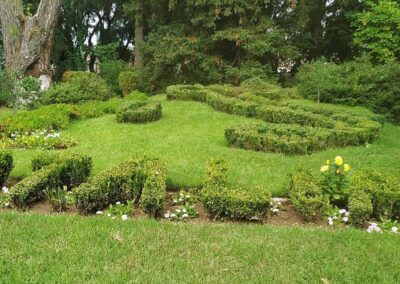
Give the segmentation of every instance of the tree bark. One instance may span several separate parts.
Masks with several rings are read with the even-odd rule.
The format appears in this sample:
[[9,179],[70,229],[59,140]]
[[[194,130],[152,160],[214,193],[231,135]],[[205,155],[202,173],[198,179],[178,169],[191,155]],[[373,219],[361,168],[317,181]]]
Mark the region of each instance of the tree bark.
[[60,10],[63,0],[41,0],[39,6],[35,15],[31,17],[26,16],[23,11],[22,1],[10,0],[0,0],[0,18],[2,30],[5,60],[7,67],[10,72],[16,72],[33,76],[39,77],[42,83],[47,85],[51,80],[51,76],[50,57],[53,44],[53,40]]
[[140,70],[143,68],[143,56],[142,52],[138,46],[143,43],[144,39],[144,34],[143,15],[144,11],[143,9],[143,5],[142,1],[139,1],[137,8],[136,14],[135,25],[135,43],[134,56],[135,54],[134,65],[135,69]]

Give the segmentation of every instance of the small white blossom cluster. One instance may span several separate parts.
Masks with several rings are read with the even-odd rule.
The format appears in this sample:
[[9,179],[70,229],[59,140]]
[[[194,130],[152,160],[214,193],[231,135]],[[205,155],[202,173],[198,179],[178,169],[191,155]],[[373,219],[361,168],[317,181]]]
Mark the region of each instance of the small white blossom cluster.
[[382,233],[382,229],[379,227],[377,223],[370,223],[369,227],[367,228],[367,232],[370,233],[374,232],[381,233]]
[[345,209],[340,209],[336,214],[336,212],[331,216],[327,218],[328,222],[329,225],[332,226],[336,224],[334,223],[338,223],[342,222],[346,224],[349,222],[349,218],[350,212]]
[[276,201],[274,200],[270,202],[271,208],[271,210],[270,208],[272,214],[275,215],[276,215],[280,212],[282,203],[280,201]]
[[5,186],[3,186],[2,189],[2,191],[4,194],[8,194],[9,193],[9,189]]
[[18,132],[14,132],[10,134],[11,139],[15,140],[19,138],[22,138],[28,136],[33,136],[38,139],[40,138],[44,138],[46,140],[50,138],[57,138],[61,137],[61,132],[57,132],[46,130],[42,130],[40,131],[36,131],[24,132],[20,133]]
[[173,199],[173,205],[181,204],[185,204],[190,202],[191,196],[189,194],[185,194],[181,192],[180,192],[177,198]]
[[190,217],[188,211],[184,206],[183,208],[174,209],[176,210],[174,211],[176,212],[172,213],[169,211],[168,211],[164,214],[164,218],[167,219],[176,220],[180,220],[189,219]]
[[114,220],[119,219],[123,221],[127,221],[129,219],[129,215],[132,213],[133,205],[132,201],[130,201],[126,204],[122,204],[122,203],[118,201],[113,205],[111,204],[108,209],[104,212],[100,210],[96,212],[96,215],[100,215],[101,216],[103,215]]

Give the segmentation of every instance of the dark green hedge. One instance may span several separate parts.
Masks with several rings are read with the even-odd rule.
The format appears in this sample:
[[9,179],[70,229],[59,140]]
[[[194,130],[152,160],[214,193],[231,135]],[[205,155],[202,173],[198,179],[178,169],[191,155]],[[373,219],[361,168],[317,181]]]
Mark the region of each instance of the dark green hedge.
[[8,152],[0,151],[0,186],[4,186],[3,185],[6,181],[8,178],[10,173],[13,168],[14,164],[13,163],[13,158],[11,152]]
[[144,123],[156,121],[161,119],[162,113],[162,108],[161,103],[157,102],[138,101],[133,102],[121,105],[117,113],[116,118],[119,123]]
[[118,201],[121,202],[132,200],[137,202],[140,198],[141,205],[146,213],[152,216],[158,215],[164,207],[164,202],[166,190],[165,175],[165,170],[158,159],[140,158],[132,159],[112,168],[106,170],[91,178],[88,183],[84,183],[74,190],[77,208],[83,214],[89,214],[105,208],[109,205]]
[[248,189],[230,186],[228,182],[227,174],[227,166],[225,161],[221,160],[211,160],[207,165],[204,186],[202,192],[202,200],[205,208],[208,214],[211,218],[221,218],[241,220],[261,220],[267,213],[270,207],[271,197],[270,191],[264,188],[259,187]]
[[53,163],[47,165],[36,171],[31,175],[15,185],[10,191],[10,200],[17,208],[25,208],[33,202],[40,200],[45,196],[45,190],[66,186],[69,188],[75,187],[86,181],[91,172],[92,164],[92,158],[83,155],[73,154],[64,154],[56,158]]

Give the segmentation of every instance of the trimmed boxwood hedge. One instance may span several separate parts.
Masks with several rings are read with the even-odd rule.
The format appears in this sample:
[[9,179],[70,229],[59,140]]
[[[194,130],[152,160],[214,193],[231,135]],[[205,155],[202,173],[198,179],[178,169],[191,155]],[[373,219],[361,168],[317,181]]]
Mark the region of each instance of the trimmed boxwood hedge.
[[142,158],[135,158],[120,164],[104,171],[91,178],[87,183],[82,184],[74,190],[76,205],[81,214],[95,213],[97,210],[101,210],[118,201],[121,202],[132,200],[136,202],[140,201],[142,208],[151,216],[156,216],[163,210],[166,190],[166,176],[164,167],[158,159]]
[[[275,89],[269,96],[268,84],[261,89],[249,86],[235,87],[223,85],[219,86],[214,85],[207,87],[200,85],[177,85],[168,87],[166,91],[168,100],[192,100],[206,103],[217,111],[260,119],[268,123],[280,124],[275,127],[270,126],[254,127],[245,125],[228,128],[225,133],[229,145],[253,150],[273,152],[281,152],[291,154],[305,154],[331,147],[342,147],[352,145],[360,145],[373,142],[378,138],[382,127],[382,117],[373,114],[361,109],[353,109],[334,105],[331,110],[327,105],[314,103],[309,101],[293,99],[283,89]],[[285,127],[281,124],[290,124],[290,126]],[[279,90],[283,93],[276,95]]]
[[213,218],[222,218],[240,220],[261,220],[267,213],[270,207],[271,197],[270,191],[264,188],[259,187],[248,189],[237,187],[233,187],[228,183],[227,172],[227,166],[225,161],[216,159],[218,160],[210,160],[207,166],[205,177],[204,186],[202,192],[202,200],[205,208],[209,216]]
[[4,186],[3,185],[6,181],[8,178],[10,173],[13,168],[13,158],[11,152],[0,151],[0,186]]
[[122,123],[144,123],[156,121],[161,119],[162,113],[162,108],[161,103],[157,102],[141,101],[132,102],[125,104],[121,105],[117,112],[116,116],[117,122]]
[[25,208],[35,201],[38,201],[44,197],[46,189],[53,189],[59,187],[67,186],[69,188],[75,187],[86,181],[91,172],[92,164],[92,159],[87,156],[75,154],[65,154],[59,156],[51,163],[34,172],[32,175],[24,179],[15,185],[10,191],[10,199],[13,205],[19,208]]

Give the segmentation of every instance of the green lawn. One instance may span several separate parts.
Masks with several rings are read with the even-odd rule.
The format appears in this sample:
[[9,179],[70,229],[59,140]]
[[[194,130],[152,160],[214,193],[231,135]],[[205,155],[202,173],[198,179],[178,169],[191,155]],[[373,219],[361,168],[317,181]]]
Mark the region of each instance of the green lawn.
[[[161,158],[168,168],[168,187],[188,187],[201,185],[206,161],[213,157],[222,157],[228,161],[230,169],[230,178],[235,184],[246,185],[259,185],[268,186],[275,195],[286,195],[287,175],[300,167],[312,168],[317,172],[326,159],[331,159],[337,155],[341,155],[355,169],[366,167],[371,167],[400,174],[400,127],[387,124],[383,131],[381,139],[372,145],[359,147],[339,148],[326,151],[307,156],[291,156],[249,151],[227,147],[224,135],[224,129],[239,122],[256,121],[253,119],[216,112],[206,105],[201,103],[176,101],[170,102],[163,97],[154,98],[162,101],[163,109],[163,117],[160,121],[144,125],[120,124],[116,123],[114,115],[107,115],[99,118],[74,122],[64,133],[75,138],[79,145],[69,150],[86,154],[93,157],[95,173],[116,163],[126,160],[129,156],[145,154]],[[27,150],[14,150],[16,165],[12,176],[25,176],[29,174],[31,157],[37,151]]]
[[189,224],[161,222],[150,220],[130,221],[124,222],[98,217],[85,217],[7,213],[1,212],[0,217],[0,283],[323,283],[321,279],[325,279],[332,283],[400,283],[400,238],[394,235],[372,234],[351,229],[340,231],[329,231],[313,228],[282,228],[258,225],[228,224]]

